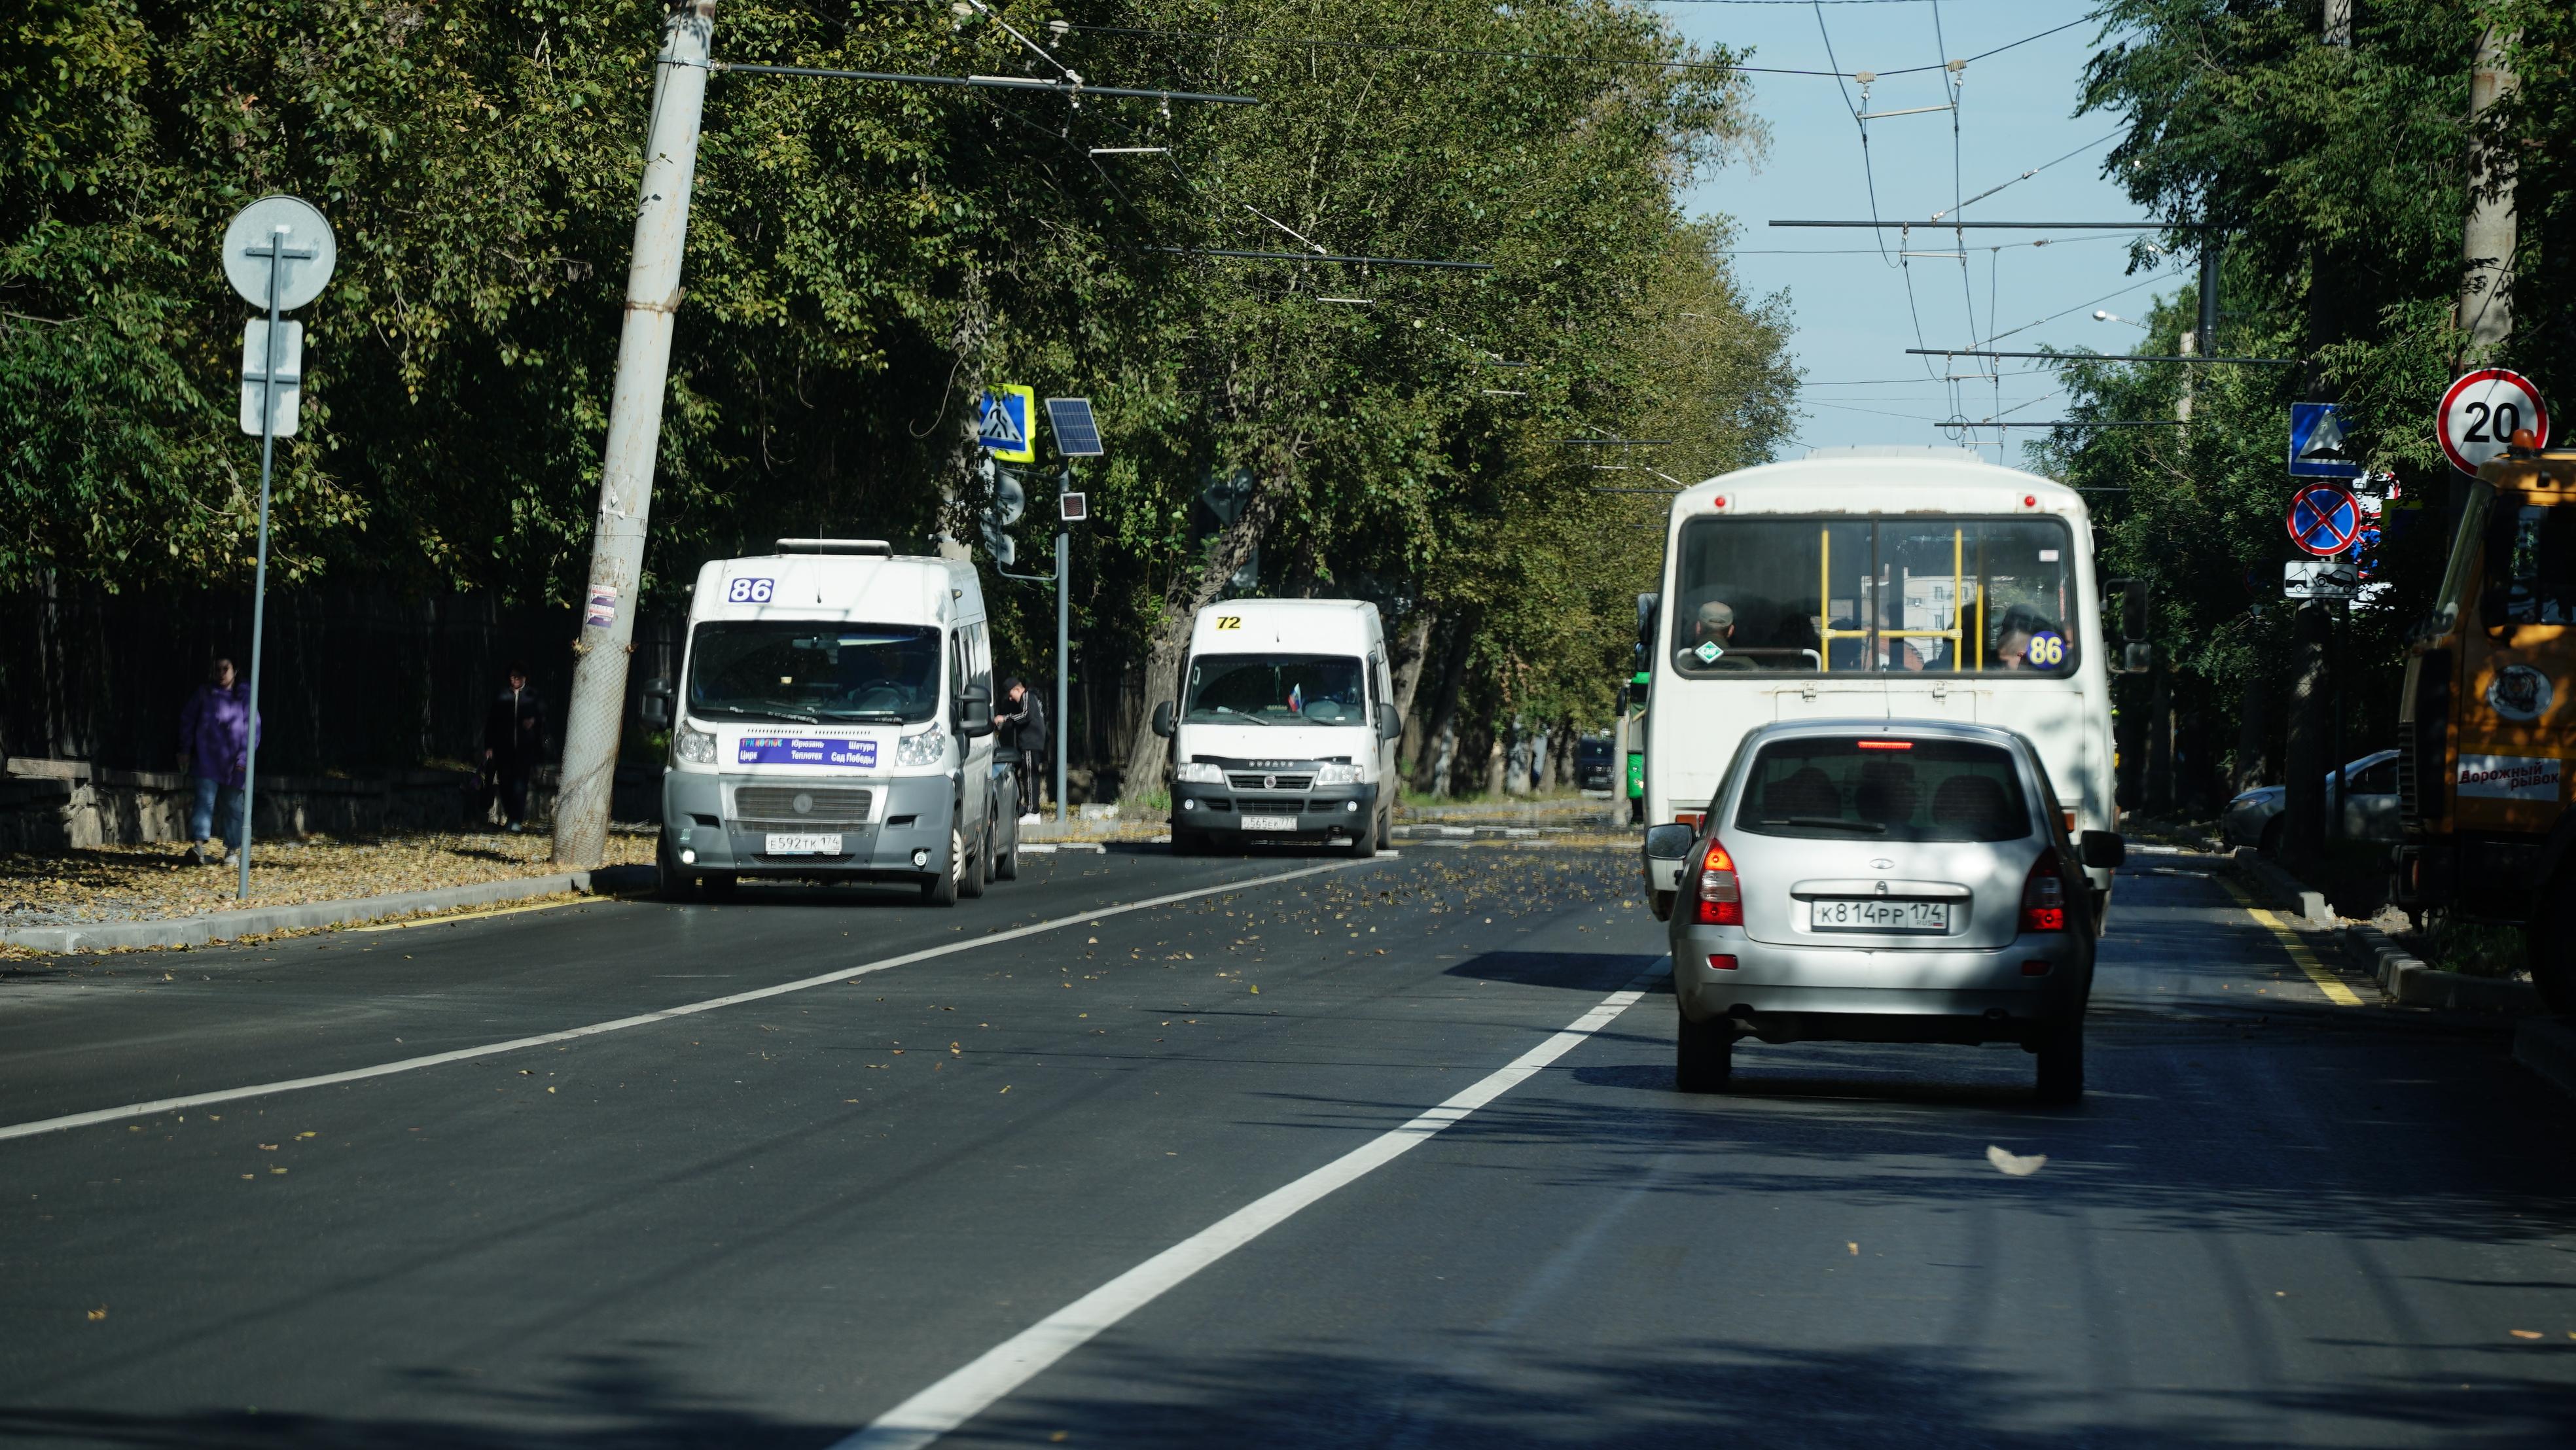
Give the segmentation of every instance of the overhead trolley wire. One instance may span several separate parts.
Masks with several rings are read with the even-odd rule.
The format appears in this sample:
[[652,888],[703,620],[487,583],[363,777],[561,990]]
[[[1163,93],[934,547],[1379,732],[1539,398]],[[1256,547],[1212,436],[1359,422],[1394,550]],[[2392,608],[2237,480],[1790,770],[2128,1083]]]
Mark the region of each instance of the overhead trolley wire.
[[[1332,40],[1307,37],[1277,37],[1239,31],[1202,31],[1063,23],[1064,31],[1169,40],[1215,40],[1298,48],[1531,60],[1556,60],[1613,66],[1844,78],[1852,74],[1833,70],[1757,66],[1705,61],[1641,61],[1563,53],[1468,47],[1447,47]],[[1970,64],[2088,22],[2087,16],[1964,58]],[[1881,77],[1945,70],[1945,64],[1908,67],[1873,72]],[[1860,0],[1782,0],[1791,4],[1856,3]]]

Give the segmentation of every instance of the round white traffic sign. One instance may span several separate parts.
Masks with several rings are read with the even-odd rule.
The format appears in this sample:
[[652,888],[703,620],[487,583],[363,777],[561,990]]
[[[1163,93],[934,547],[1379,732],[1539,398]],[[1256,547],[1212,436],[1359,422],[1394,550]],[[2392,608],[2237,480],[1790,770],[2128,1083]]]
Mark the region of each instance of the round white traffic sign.
[[[240,295],[255,307],[268,309],[271,275],[278,280],[277,309],[288,312],[313,301],[334,273],[336,242],[322,214],[308,202],[291,196],[275,195],[256,200],[240,210],[228,225],[223,244],[223,266],[228,279]],[[272,258],[271,248],[282,248],[282,255]]]
[[2546,446],[2550,434],[2546,405],[2535,384],[2515,371],[2490,367],[2461,376],[2444,394],[2437,410],[2437,436],[2454,467],[2471,474],[2483,463],[2504,453],[2516,430],[2530,429],[2538,446]]

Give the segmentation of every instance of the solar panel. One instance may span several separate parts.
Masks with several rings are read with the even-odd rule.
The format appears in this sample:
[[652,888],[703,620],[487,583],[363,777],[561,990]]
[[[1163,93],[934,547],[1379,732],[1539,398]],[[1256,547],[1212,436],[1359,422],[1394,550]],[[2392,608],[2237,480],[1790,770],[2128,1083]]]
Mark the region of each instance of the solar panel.
[[1059,455],[1067,457],[1096,457],[1105,454],[1088,398],[1048,398],[1045,403]]

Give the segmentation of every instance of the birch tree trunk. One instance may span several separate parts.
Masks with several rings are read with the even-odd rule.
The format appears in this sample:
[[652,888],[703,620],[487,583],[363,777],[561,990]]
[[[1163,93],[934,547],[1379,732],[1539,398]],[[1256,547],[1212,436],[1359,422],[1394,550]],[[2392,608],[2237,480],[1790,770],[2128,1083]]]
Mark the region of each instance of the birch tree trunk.
[[1153,708],[1166,701],[1178,704],[1179,670],[1197,612],[1218,597],[1228,580],[1249,560],[1287,482],[1283,479],[1264,480],[1235,522],[1216,536],[1214,547],[1201,565],[1181,571],[1164,600],[1144,669],[1144,707],[1130,737],[1120,780],[1120,800],[1133,803],[1162,786],[1167,757],[1167,742],[1152,730]]

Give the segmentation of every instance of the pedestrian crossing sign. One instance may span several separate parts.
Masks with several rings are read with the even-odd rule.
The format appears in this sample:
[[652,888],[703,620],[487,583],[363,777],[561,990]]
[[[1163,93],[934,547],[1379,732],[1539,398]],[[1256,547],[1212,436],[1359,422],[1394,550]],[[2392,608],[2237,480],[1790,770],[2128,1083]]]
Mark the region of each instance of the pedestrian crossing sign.
[[1035,399],[1032,387],[1004,384],[986,392],[982,401],[978,433],[981,444],[997,461],[1034,462],[1035,454],[1032,421]]

